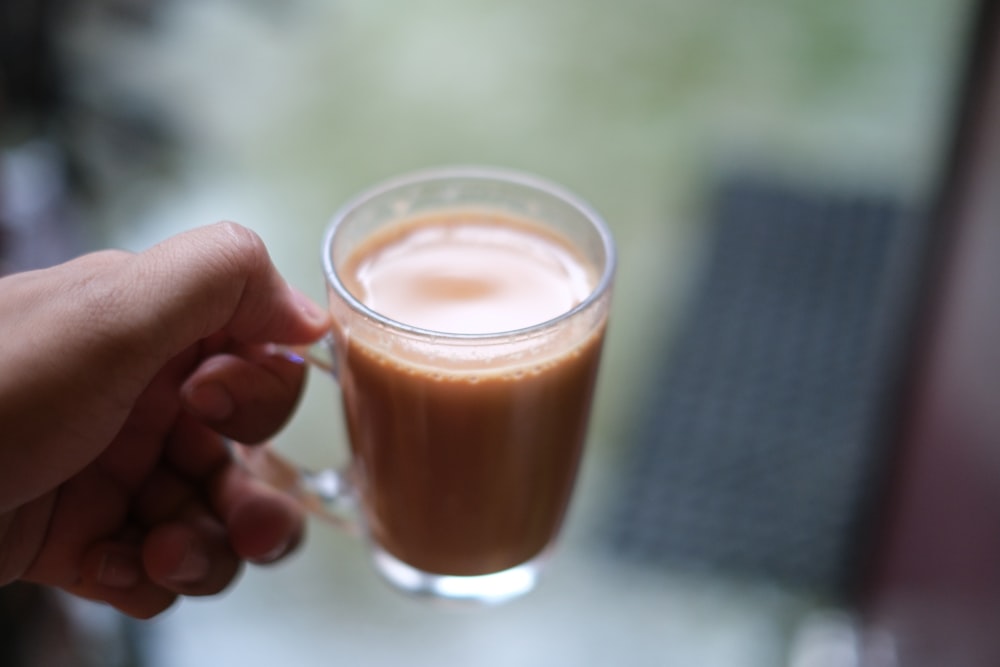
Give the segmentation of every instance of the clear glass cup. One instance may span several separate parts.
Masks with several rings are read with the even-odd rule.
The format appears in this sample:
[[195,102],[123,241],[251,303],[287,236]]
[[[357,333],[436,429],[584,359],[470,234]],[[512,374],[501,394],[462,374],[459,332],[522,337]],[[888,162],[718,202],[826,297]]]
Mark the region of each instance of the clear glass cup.
[[[375,570],[397,590],[428,598],[489,603],[505,601],[532,590],[558,536],[571,496],[584,444],[610,302],[615,266],[614,244],[607,226],[592,208],[562,188],[537,177],[501,169],[456,167],[423,171],[391,180],[358,196],[335,214],[325,236],[322,259],[334,325],[326,353],[303,352],[338,381],[348,428],[351,456],[345,469],[300,473],[267,448],[234,447],[248,466],[260,476],[298,496],[315,513],[357,530],[368,541]],[[581,303],[545,322],[517,330],[470,334],[427,330],[401,323],[367,307],[346,286],[340,275],[345,260],[374,233],[405,218],[455,210],[506,214],[535,222],[567,239],[595,278],[595,287]],[[344,512],[344,500],[354,509]]]

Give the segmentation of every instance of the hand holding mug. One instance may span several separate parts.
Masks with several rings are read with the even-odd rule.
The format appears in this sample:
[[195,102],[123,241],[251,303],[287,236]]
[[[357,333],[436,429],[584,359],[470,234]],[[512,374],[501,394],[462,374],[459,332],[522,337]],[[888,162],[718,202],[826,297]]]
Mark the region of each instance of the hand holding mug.
[[[330,314],[305,300],[279,277],[257,235],[229,222],[178,235],[143,253],[99,252],[47,270],[17,274],[0,281],[0,585],[19,579],[54,586],[141,618],[156,615],[181,595],[213,595],[231,582],[245,561],[270,563],[294,548],[301,538],[304,508],[331,515],[322,503],[347,499],[358,507],[353,522],[370,545],[374,567],[391,585],[404,592],[446,600],[501,601],[531,591],[559,532],[579,466],[608,312],[615,261],[612,239],[600,217],[564,189],[532,177],[497,170],[459,169],[420,173],[379,186],[346,205],[332,222],[322,251]],[[290,415],[302,386],[304,365],[282,350],[299,349],[332,331],[332,362],[340,385],[350,438],[351,462],[342,470],[302,475],[267,448],[242,446],[271,438]]]
[[303,518],[300,505],[250,476],[228,456],[227,437],[254,443],[272,436],[291,413],[301,388],[304,368],[270,352],[273,342],[302,345],[323,336],[330,326],[328,315],[290,288],[278,274],[258,236],[241,227],[228,222],[179,235],[142,253],[100,252],[48,269],[14,275],[0,279],[0,585],[19,579],[57,587],[86,598],[104,601],[131,615],[146,618],[166,609],[178,596],[216,594],[233,580],[244,561],[271,562],[291,550],[301,537]]

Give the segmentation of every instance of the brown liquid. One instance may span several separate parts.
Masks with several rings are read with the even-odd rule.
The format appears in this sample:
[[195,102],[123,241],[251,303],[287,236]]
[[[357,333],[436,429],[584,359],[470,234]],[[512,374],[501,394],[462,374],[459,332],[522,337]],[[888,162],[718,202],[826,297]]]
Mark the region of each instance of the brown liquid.
[[[342,362],[341,381],[360,494],[372,538],[392,555],[418,569],[437,574],[478,575],[507,569],[539,555],[558,532],[572,491],[585,434],[603,334],[603,323],[583,341],[541,362],[484,369],[453,363],[443,370],[380,352],[363,340],[350,339]],[[539,323],[569,310],[593,291],[593,274],[564,242],[542,231],[501,215],[443,214],[422,218],[377,234],[352,255],[339,273],[350,291],[369,306],[399,321],[424,328],[461,333],[511,330]]]

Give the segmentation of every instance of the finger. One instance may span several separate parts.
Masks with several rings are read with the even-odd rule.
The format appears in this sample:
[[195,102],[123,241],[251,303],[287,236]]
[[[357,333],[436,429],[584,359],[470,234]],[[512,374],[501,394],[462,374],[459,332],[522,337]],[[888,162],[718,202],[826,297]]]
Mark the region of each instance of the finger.
[[221,470],[213,484],[212,503],[217,514],[223,518],[229,534],[230,544],[238,556],[259,564],[267,564],[280,559],[292,552],[302,541],[305,529],[305,515],[301,505],[287,494],[274,489],[234,465]]
[[177,598],[176,593],[165,589],[151,581],[144,572],[138,545],[131,541],[115,540],[105,540],[91,546],[81,562],[80,579],[73,585],[64,588],[69,592],[82,597],[107,603],[124,613],[137,618],[150,618],[169,608]]
[[[159,549],[162,560],[154,564],[153,578],[169,587],[184,582],[194,583],[199,574],[196,565],[220,556],[250,560],[256,563],[268,563],[283,557],[300,543],[304,530],[304,512],[295,500],[257,480],[229,460],[200,484],[164,470],[156,471],[134,503],[134,515],[145,525],[157,530],[166,525],[187,524],[188,533],[172,529],[157,537],[150,549]],[[189,594],[203,594],[211,589],[209,573],[200,572],[205,579],[198,588],[170,589]],[[226,541],[227,551],[219,547],[220,531]],[[210,506],[203,504],[206,498]]]
[[306,370],[303,364],[296,363],[283,356],[268,353],[259,347],[241,349],[242,354],[222,354],[211,357],[192,373],[181,389],[181,396],[186,408],[218,432],[241,442],[256,443],[271,437],[287,421],[299,399],[304,383]]
[[213,517],[205,513],[195,513],[180,519],[161,524],[150,530],[142,546],[142,560],[144,568],[151,580],[165,589],[184,595],[198,596],[215,594],[223,590],[234,580],[242,564],[229,545],[225,527]]
[[151,476],[134,502],[133,515],[147,530],[141,553],[143,567],[150,579],[167,590],[187,595],[204,595],[216,593],[226,587],[239,570],[239,561],[229,544],[227,529],[203,499],[204,486],[161,468]]

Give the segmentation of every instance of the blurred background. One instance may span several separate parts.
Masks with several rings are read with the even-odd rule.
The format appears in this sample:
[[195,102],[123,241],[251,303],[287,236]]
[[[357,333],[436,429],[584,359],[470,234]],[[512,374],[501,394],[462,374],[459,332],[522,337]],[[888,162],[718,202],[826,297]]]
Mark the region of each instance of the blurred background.
[[[133,623],[106,609],[21,585],[0,590],[0,664],[14,667],[262,665],[578,665],[808,667],[900,664],[892,635],[862,622],[860,598],[892,452],[886,423],[912,337],[907,327],[952,135],[955,104],[976,23],[972,0],[743,0],[462,0],[4,0],[0,6],[0,273],[45,266],[102,246],[139,250],[184,229],[230,218],[259,232],[286,278],[318,300],[325,298],[318,249],[327,219],[347,198],[375,182],[413,169],[444,164],[490,164],[530,171],[567,185],[603,212],[619,243],[620,272],[587,456],[561,548],[538,592],[502,608],[460,612],[426,606],[388,591],[370,570],[360,544],[317,523],[301,553],[275,568],[250,570],[220,598],[184,601],[156,621]],[[317,375],[298,414],[276,446],[314,467],[343,459],[342,426],[329,408],[337,391]]]

